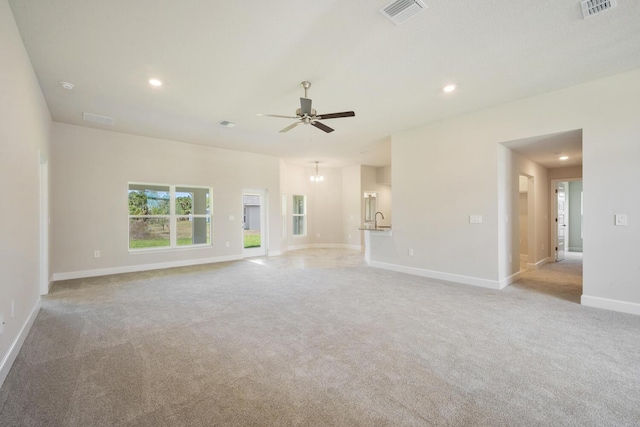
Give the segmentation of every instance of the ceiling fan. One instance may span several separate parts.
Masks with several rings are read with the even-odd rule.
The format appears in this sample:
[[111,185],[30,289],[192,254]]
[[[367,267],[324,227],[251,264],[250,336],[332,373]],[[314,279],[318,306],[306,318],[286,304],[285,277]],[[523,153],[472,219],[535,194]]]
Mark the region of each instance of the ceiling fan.
[[290,116],[266,114],[258,114],[258,116],[276,117],[280,118],[297,119],[298,121],[280,130],[280,133],[287,132],[301,124],[311,125],[327,133],[333,132],[335,130],[319,121],[323,120],[346,117],[354,117],[355,113],[353,111],[325,114],[317,114],[316,110],[312,108],[312,100],[307,98],[307,91],[312,84],[308,81],[304,81],[300,83],[305,92],[304,98],[300,98],[300,107],[296,111],[296,116]]

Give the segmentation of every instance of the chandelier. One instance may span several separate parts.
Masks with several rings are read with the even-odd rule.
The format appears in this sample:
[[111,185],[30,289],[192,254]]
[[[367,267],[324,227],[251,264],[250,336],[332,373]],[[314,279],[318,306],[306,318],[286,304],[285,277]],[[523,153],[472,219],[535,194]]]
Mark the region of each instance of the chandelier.
[[320,182],[324,180],[324,176],[319,174],[318,167],[319,162],[317,160],[315,163],[315,175],[311,175],[309,179],[313,182]]

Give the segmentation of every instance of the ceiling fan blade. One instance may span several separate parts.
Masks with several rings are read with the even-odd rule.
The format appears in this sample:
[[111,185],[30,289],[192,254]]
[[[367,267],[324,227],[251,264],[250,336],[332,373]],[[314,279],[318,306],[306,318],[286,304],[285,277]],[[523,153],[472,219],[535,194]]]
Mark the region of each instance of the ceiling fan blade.
[[278,115],[266,114],[258,113],[257,116],[275,117],[280,118],[294,119],[298,119],[298,117],[296,116],[290,116]]
[[329,133],[334,131],[335,130],[327,126],[322,123],[314,121],[313,122],[312,120],[311,125],[319,129],[325,131],[323,132]]
[[279,131],[281,133],[287,132],[292,129],[301,124],[303,122],[298,121],[287,127]]
[[301,108],[301,114],[302,116],[307,115],[311,115],[312,109],[312,100],[307,98],[300,98]]
[[351,111],[347,112],[334,113],[326,114],[321,114],[317,115],[316,119],[322,120],[323,119],[329,119],[347,117],[353,117],[355,116],[355,112]]

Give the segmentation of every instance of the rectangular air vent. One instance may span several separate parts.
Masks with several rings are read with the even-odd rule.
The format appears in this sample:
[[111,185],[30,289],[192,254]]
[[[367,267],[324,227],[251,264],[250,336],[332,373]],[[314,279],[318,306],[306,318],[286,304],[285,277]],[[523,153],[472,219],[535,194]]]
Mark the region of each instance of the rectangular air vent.
[[582,0],[581,4],[583,15],[585,19],[599,13],[617,6],[616,0]]
[[397,25],[412,17],[428,7],[420,0],[395,0],[390,3],[379,10],[380,12],[395,24]]
[[98,115],[84,112],[83,115],[83,120],[100,124],[108,125],[112,125],[112,127],[115,123],[115,119],[111,117]]

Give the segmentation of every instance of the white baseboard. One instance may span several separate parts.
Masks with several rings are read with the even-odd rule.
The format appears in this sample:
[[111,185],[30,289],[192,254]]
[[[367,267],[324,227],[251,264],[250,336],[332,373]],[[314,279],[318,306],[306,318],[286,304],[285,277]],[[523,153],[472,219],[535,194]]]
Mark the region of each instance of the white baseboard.
[[267,256],[271,257],[272,256],[278,256],[282,255],[283,252],[281,251],[268,251],[268,252]]
[[535,263],[527,263],[527,269],[538,269],[550,262],[552,262],[552,259],[549,257],[547,257]]
[[493,280],[479,278],[468,276],[453,274],[417,268],[379,262],[375,261],[369,262],[369,266],[404,273],[441,280],[488,288],[498,290],[505,286],[501,286],[500,282]]
[[349,249],[362,251],[363,249],[364,248],[360,245],[355,245],[345,244],[342,246],[346,249]]
[[583,247],[570,247],[568,248],[569,252],[583,252]]
[[53,274],[53,281],[74,279],[109,275],[152,270],[197,265],[222,262],[239,260],[243,259],[242,255],[231,255],[229,256],[213,257],[174,261],[149,264],[142,264],[127,266],[115,267],[99,269],[57,273]]
[[362,247],[359,245],[339,244],[323,243],[319,243],[315,244],[308,244],[302,245],[288,246],[285,251],[308,249],[347,249],[362,250]]
[[499,289],[502,289],[520,279],[520,277],[524,271],[522,270],[521,270],[516,273],[515,273],[508,277],[500,281],[499,284],[500,285]]
[[1,387],[9,372],[31,328],[36,318],[41,306],[41,301],[39,297],[29,316],[26,320],[22,328],[5,355],[0,364],[0,387]]
[[581,304],[586,306],[604,309],[631,314],[640,315],[640,304],[618,300],[617,300],[585,295],[581,295]]

